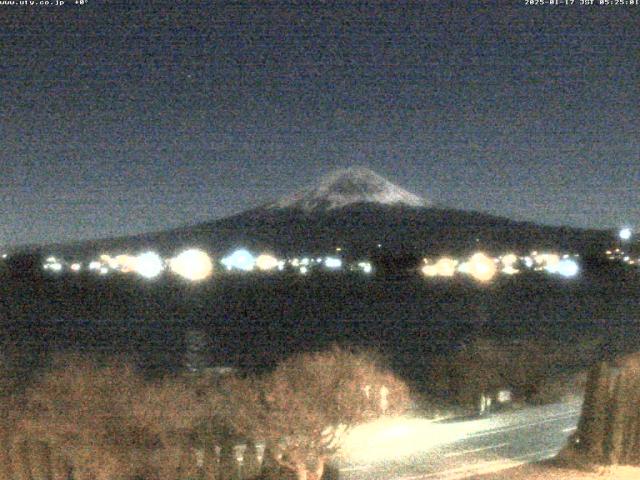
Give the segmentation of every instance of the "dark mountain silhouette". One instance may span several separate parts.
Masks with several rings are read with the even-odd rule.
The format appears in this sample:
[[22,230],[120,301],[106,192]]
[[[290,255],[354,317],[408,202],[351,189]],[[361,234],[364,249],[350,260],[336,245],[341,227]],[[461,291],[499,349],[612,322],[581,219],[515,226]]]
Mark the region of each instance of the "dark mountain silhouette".
[[102,251],[135,253],[145,249],[153,249],[168,256],[186,247],[201,247],[218,256],[240,246],[260,251],[265,250],[278,254],[316,254],[332,252],[339,246],[344,257],[404,255],[413,256],[465,253],[480,250],[496,253],[537,249],[556,249],[580,253],[585,255],[603,251],[612,241],[611,232],[539,225],[534,223],[517,221],[484,213],[438,207],[396,186],[369,170],[360,167],[335,172],[321,179],[315,184],[280,200],[219,220],[159,232],[45,247],[43,251],[75,256],[92,255]]

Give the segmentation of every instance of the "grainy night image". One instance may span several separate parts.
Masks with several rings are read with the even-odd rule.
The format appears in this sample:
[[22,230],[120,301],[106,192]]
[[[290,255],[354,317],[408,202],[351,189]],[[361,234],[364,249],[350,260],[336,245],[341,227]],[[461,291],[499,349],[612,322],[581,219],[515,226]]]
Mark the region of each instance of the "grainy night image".
[[7,0],[0,5],[0,480],[215,480],[640,479],[640,0],[523,0],[483,2],[281,0],[203,2],[68,0]]

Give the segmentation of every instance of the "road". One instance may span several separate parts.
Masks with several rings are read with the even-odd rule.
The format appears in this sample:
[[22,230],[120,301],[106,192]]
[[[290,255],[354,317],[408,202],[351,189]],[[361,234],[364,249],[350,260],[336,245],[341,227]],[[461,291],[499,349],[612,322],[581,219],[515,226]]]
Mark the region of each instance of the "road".
[[383,420],[357,428],[346,438],[344,451],[339,462],[340,478],[347,480],[418,480],[440,479],[450,480],[467,478],[549,458],[555,455],[566,442],[568,437],[575,429],[580,414],[581,400],[577,399],[572,401],[493,414],[484,418],[461,421],[435,422],[418,418],[407,418],[399,420]]

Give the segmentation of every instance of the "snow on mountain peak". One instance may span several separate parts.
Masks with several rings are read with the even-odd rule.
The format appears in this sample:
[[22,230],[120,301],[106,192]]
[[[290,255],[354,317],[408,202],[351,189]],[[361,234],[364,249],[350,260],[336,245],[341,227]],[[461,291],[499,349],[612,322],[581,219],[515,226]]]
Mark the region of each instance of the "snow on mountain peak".
[[297,208],[306,211],[321,209],[329,210],[344,207],[348,205],[362,202],[389,205],[425,206],[426,202],[421,198],[404,190],[388,181],[374,172],[364,167],[352,167],[335,171],[326,176],[319,179],[318,183],[309,186],[293,194],[268,205],[268,208],[276,209],[283,208]]

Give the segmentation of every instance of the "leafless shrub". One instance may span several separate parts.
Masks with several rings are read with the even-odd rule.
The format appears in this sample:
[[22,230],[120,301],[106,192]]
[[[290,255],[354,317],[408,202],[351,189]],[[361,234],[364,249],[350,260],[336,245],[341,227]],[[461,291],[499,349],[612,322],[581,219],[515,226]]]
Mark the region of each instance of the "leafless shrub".
[[337,449],[340,434],[349,427],[383,414],[401,413],[409,404],[409,393],[406,385],[392,374],[382,368],[367,353],[354,353],[334,347],[331,351],[296,355],[285,361],[266,377],[245,379],[232,378],[226,382],[225,389],[229,398],[227,417],[237,431],[249,437],[266,441],[273,460],[299,478],[320,478],[326,462]]
[[76,358],[65,357],[55,362],[51,369],[27,391],[17,424],[19,434],[13,440],[14,445],[42,443],[50,455],[36,455],[37,449],[31,448],[28,458],[24,457],[22,468],[32,474],[50,467],[54,456],[62,469],[71,469],[76,479],[124,479],[141,477],[149,479],[194,477],[195,433],[206,417],[205,404],[189,382],[176,378],[152,382],[146,381],[129,365],[115,360],[104,366]]

